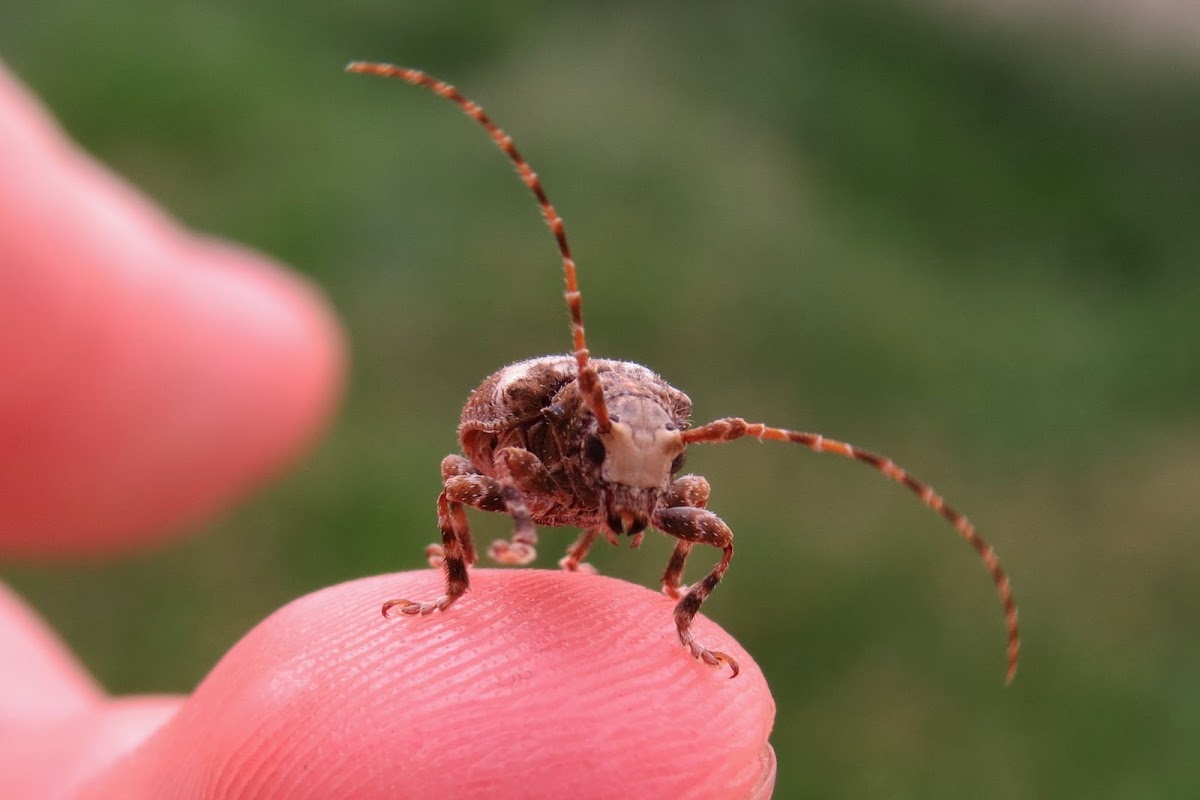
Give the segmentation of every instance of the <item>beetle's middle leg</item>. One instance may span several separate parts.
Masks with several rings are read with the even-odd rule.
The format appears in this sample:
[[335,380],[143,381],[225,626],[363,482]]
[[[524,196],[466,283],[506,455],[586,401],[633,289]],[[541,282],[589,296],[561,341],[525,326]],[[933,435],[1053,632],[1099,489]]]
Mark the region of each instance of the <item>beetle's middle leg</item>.
[[494,458],[495,471],[497,475],[495,491],[505,510],[514,520],[513,532],[509,540],[494,540],[488,550],[489,557],[498,563],[525,565],[535,560],[537,536],[532,516],[525,501],[523,491],[548,494],[552,485],[544,465],[534,454],[521,448],[507,447],[496,452]]
[[[469,506],[480,510],[507,513],[514,519],[514,530],[510,540],[496,540],[488,549],[488,556],[499,563],[527,565],[536,558],[537,535],[532,516],[524,499],[526,492],[544,496],[557,490],[543,464],[535,455],[521,448],[507,447],[495,453],[495,478],[482,474],[466,459],[459,456],[446,457],[442,465],[445,493],[451,503]],[[443,549],[435,545],[428,548],[431,564],[439,564]],[[466,538],[471,556],[469,562],[474,563],[474,551],[468,534]]]

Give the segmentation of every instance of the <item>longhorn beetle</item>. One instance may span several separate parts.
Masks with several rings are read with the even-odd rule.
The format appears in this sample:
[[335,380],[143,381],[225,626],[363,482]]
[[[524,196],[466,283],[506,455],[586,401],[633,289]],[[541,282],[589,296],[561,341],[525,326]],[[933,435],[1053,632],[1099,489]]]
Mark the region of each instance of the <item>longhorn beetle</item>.
[[[1020,646],[1017,613],[1010,582],[994,550],[966,519],[931,488],[885,457],[815,433],[793,431],[731,417],[691,427],[691,400],[646,367],[630,362],[592,358],[586,345],[580,289],[562,218],[552,206],[536,173],[519,153],[509,135],[495,125],[483,109],[452,86],[417,69],[354,61],[346,71],[396,78],[427,89],[452,102],[483,127],[516,168],[520,178],[534,194],[560,252],[573,334],[573,354],[541,357],[515,363],[491,375],[467,398],[458,430],[463,455],[448,455],[441,464],[443,487],[436,504],[442,543],[426,548],[430,565],[445,568],[445,594],[424,603],[395,598],[382,605],[385,618],[393,608],[409,616],[446,610],[469,588],[468,568],[477,558],[463,507],[507,513],[515,522],[511,539],[494,541],[487,555],[504,564],[528,564],[535,559],[536,525],[580,527],[582,533],[559,563],[567,571],[593,572],[583,558],[601,534],[616,546],[624,533],[636,549],[650,525],[678,540],[662,577],[662,590],[677,602],[673,616],[680,640],[693,656],[712,666],[727,664],[736,678],[740,667],[730,655],[709,649],[694,639],[691,625],[701,606],[723,577],[733,557],[733,533],[707,506],[710,484],[697,474],[678,477],[688,445],[731,441],[746,436],[792,443],[863,462],[913,492],[925,506],[940,514],[977,551],[994,582],[1003,606],[1008,638],[1006,683],[1015,676]],[[722,549],[720,561],[701,581],[689,587],[681,583],[687,558],[695,544],[707,544]]]

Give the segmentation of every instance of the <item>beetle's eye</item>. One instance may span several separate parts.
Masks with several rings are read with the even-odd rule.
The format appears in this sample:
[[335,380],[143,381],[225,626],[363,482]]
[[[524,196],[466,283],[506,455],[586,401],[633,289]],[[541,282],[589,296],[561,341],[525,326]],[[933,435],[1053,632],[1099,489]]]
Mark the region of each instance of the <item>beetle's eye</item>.
[[671,474],[673,475],[679,472],[683,467],[686,461],[686,451],[676,456],[671,465],[670,470]]
[[584,446],[584,454],[587,459],[594,464],[598,465],[602,463],[606,456],[606,451],[603,443],[597,436],[589,436],[586,440]]

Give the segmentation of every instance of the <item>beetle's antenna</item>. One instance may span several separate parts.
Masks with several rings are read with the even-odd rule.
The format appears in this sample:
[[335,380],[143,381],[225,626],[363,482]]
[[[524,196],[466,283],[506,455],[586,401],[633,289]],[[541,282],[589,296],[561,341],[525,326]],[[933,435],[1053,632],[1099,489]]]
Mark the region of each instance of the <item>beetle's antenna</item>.
[[606,432],[612,427],[603,393],[596,370],[589,362],[582,312],[582,297],[577,284],[576,266],[566,236],[563,220],[550,202],[539,178],[516,148],[510,136],[495,124],[479,105],[463,95],[454,87],[420,70],[381,63],[351,62],[345,69],[350,72],[370,74],[399,79],[414,85],[424,87],[456,104],[462,111],[481,125],[497,145],[514,164],[521,179],[536,197],[546,222],[554,236],[561,255],[565,282],[564,294],[571,317],[574,353],[578,368],[578,381],[585,400],[595,416],[600,432]]
[[725,418],[683,432],[682,437],[685,444],[728,442],[745,436],[800,444],[817,452],[832,453],[870,465],[885,476],[911,490],[922,503],[945,518],[962,538],[977,551],[994,582],[1004,609],[1008,639],[1006,683],[1011,682],[1017,671],[1020,647],[1017,611],[1009,578],[1003,569],[994,548],[981,537],[967,517],[954,510],[932,487],[914,478],[890,459],[847,443],[827,438],[820,434],[799,432],[747,422],[739,418]]

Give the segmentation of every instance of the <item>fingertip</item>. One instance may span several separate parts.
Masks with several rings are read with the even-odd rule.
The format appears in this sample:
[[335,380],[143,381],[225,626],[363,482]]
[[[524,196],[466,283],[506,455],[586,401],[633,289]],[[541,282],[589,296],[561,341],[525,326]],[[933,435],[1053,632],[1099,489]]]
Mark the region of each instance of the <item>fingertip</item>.
[[401,796],[644,797],[748,797],[764,784],[764,753],[775,710],[765,679],[752,658],[713,623],[698,617],[696,636],[737,656],[744,668],[736,681],[690,656],[675,637],[671,602],[652,591],[610,579],[540,571],[472,571],[472,592],[446,611],[426,617],[380,620],[381,603],[398,594],[421,597],[441,593],[441,576],[433,571],[369,578],[333,587],[295,601],[258,626],[221,661],[179,713],[138,759],[142,791],[150,796],[375,797]]
[[768,742],[761,750],[758,776],[751,786],[747,796],[751,800],[767,800],[772,796],[777,772],[777,761],[776,754],[772,746]]

